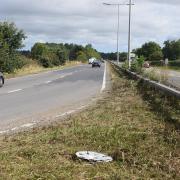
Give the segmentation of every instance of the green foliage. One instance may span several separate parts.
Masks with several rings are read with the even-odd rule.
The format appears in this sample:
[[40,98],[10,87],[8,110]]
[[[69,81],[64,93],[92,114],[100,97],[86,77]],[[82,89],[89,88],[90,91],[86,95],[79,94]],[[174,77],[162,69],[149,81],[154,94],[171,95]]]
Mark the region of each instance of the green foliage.
[[169,64],[167,65],[174,67],[179,67],[180,69],[180,60],[176,60],[178,61],[169,61]]
[[37,59],[39,59],[47,53],[47,46],[46,48],[45,44],[41,43],[37,43],[32,47],[31,52],[31,54],[32,58]]
[[175,60],[180,59],[180,39],[176,41],[169,41],[169,40],[164,42],[164,46],[163,50],[164,58],[169,58],[167,59]]
[[61,50],[57,50],[56,55],[58,56],[58,60],[57,64],[53,63],[55,65],[64,65],[66,61],[68,58],[68,56],[67,51],[63,50],[65,51]]
[[31,54],[34,59],[37,59],[42,66],[48,68],[46,67],[50,67],[64,65],[66,61],[68,58],[67,50],[65,48],[62,44],[49,43],[43,44],[45,43],[36,43],[32,48],[31,50]]
[[159,59],[159,61],[163,59],[163,55],[162,51],[156,51],[151,54],[150,55],[148,59],[151,61],[158,61]]
[[12,52],[22,47],[23,47],[22,42],[26,37],[23,32],[22,30],[18,30],[14,23],[2,22],[0,22],[0,42],[1,48],[4,47],[5,47],[10,51],[8,52]]
[[89,60],[90,58],[95,57],[96,59],[100,59],[101,57],[99,53],[94,49],[93,49],[91,45],[90,44],[85,47],[85,52],[84,52]]
[[139,66],[142,68],[144,64],[145,60],[144,56],[140,56],[137,60]]
[[131,65],[131,69],[130,70],[134,72],[141,73],[142,73],[142,70],[145,60],[144,56],[141,56],[137,59],[132,61]]
[[146,60],[151,60],[149,61],[155,60],[159,60],[163,58],[162,51],[160,45],[154,42],[150,42],[143,44],[141,48],[136,48],[138,49],[134,50],[135,54],[139,56],[137,57],[144,56]]
[[24,60],[23,56],[22,56],[16,52],[17,53],[13,52],[15,53],[9,53],[8,50],[4,49],[1,48],[0,51],[0,71],[3,72],[11,73],[15,71],[17,69],[21,68],[25,65],[28,63]]
[[126,60],[122,65],[123,70],[124,69],[128,69],[129,67],[129,62]]
[[[101,53],[102,58],[104,59],[113,60],[117,60],[117,53],[112,53],[114,52],[110,53]],[[121,52],[123,53],[119,53],[119,61],[124,62],[127,60],[127,53],[125,52]]]
[[130,70],[134,72],[140,73],[142,71],[142,67],[140,66],[138,61],[137,60],[133,60],[135,61],[132,61]]
[[86,54],[87,53],[82,52],[84,51],[79,51],[77,55],[77,60],[83,62],[87,62],[88,58]]
[[41,57],[39,60],[40,64],[44,67],[46,68],[51,67],[53,66],[49,58],[47,57]]
[[119,60],[123,62],[127,60],[127,53],[125,52],[123,52],[119,54]]
[[15,25],[14,23],[2,22],[0,22],[0,71],[10,73],[16,71],[14,70],[22,67],[26,64],[24,60],[17,51],[17,50],[23,46],[22,43],[23,39],[25,39],[25,36],[22,30],[18,30]]
[[88,45],[84,47],[80,45],[72,44],[68,44],[44,43],[37,43],[32,47],[31,51],[32,57],[40,62],[40,64],[44,66],[44,67],[55,66],[63,65],[68,60],[76,60],[80,61],[85,62],[90,58],[93,57],[97,57],[95,58],[100,59],[101,57],[99,53],[90,45]]

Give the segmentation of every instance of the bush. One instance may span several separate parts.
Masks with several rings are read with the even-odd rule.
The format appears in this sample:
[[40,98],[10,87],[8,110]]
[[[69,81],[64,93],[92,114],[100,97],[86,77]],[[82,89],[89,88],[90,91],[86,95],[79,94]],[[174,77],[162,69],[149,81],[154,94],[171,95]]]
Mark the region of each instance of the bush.
[[137,59],[138,65],[142,68],[144,64],[145,60],[145,57],[143,56],[139,56],[141,57]]
[[126,61],[122,64],[122,68],[124,69],[128,69],[129,67],[129,63],[130,62]]
[[135,72],[140,73],[142,72],[142,68],[144,64],[145,59],[144,56],[139,56],[141,57],[136,60],[132,61],[131,66],[131,71]]
[[41,57],[39,60],[39,62],[43,67],[48,68],[49,67],[53,67],[53,66],[49,58],[47,57]]
[[21,68],[28,63],[26,59],[24,58],[25,57],[16,52],[10,53],[4,48],[3,47],[0,51],[0,71],[8,73],[13,73],[16,69],[20,69]]
[[135,61],[132,61],[130,70],[133,72],[135,72],[140,73],[142,69],[142,67],[140,66],[138,61],[137,60],[133,60]]

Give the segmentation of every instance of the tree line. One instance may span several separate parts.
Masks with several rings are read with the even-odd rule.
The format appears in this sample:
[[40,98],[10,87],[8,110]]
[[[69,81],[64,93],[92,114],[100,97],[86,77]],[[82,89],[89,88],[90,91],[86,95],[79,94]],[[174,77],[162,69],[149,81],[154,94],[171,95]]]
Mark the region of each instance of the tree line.
[[146,60],[153,61],[157,61],[168,58],[170,60],[179,60],[180,58],[180,39],[176,40],[171,40],[173,41],[168,40],[164,42],[164,45],[162,49],[161,47],[158,43],[154,42],[151,41],[144,44],[139,48],[133,50],[133,51],[138,57],[143,56]]
[[[26,37],[25,33],[22,30],[18,29],[14,23],[0,22],[0,71],[10,73],[14,72],[17,68],[18,70],[30,62],[30,57],[35,61],[41,65],[45,67],[50,67],[62,65],[67,61],[79,61],[86,62],[89,58],[94,57],[98,59],[103,58],[103,59],[116,60],[117,58],[117,54],[112,52],[113,53],[100,53],[89,44],[85,46],[75,44],[61,43],[42,43],[36,42],[30,51],[24,51],[20,50],[23,46],[23,41]],[[158,61],[162,59],[168,58],[170,60],[176,60],[180,59],[180,39],[172,41],[168,40],[164,42],[163,49],[159,44],[155,42],[148,42],[144,44],[139,48],[132,50],[138,57],[144,56],[145,60],[154,61]],[[123,52],[119,54],[120,56],[120,61],[125,61],[127,58],[127,52]]]
[[[173,41],[168,40],[164,42],[164,45],[161,49],[161,46],[157,43],[152,41],[144,43],[141,47],[133,50],[132,52],[136,54],[140,59],[141,55],[145,60],[152,61],[157,61],[162,60],[167,58],[170,60],[180,60],[180,39],[176,40],[171,40]],[[110,53],[101,53],[101,55],[103,59],[116,60],[117,58],[117,52],[112,52]],[[120,61],[124,61],[127,60],[127,53],[125,52],[121,52],[123,53],[119,53],[119,59]]]
[[85,46],[75,44],[51,43],[38,43],[40,42],[35,43],[31,50],[30,51],[20,50],[23,46],[23,41],[26,37],[25,33],[21,30],[18,29],[14,23],[2,22],[0,22],[0,71],[10,73],[14,72],[16,69],[20,69],[20,68],[33,61],[30,59],[32,59],[44,67],[48,67],[59,66],[65,64],[66,61],[80,61],[84,62],[88,61],[89,58],[94,57],[98,59],[102,58],[101,57],[100,53],[89,44]]
[[66,61],[75,61],[75,60],[79,61],[84,62],[88,61],[89,58],[94,57],[98,59],[102,58],[101,57],[99,53],[89,44],[85,46],[74,44],[70,44],[64,43],[66,44],[60,43],[61,44],[53,43],[37,43],[32,47],[31,52],[31,54],[32,58],[38,60],[40,64],[44,66],[44,67],[48,67],[57,66],[65,64]]

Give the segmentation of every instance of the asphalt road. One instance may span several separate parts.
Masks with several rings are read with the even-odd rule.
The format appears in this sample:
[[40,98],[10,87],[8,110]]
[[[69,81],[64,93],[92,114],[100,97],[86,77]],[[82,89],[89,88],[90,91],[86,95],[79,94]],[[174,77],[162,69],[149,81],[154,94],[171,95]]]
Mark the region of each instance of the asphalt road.
[[6,80],[5,86],[0,89],[0,135],[11,130],[15,130],[21,127],[25,127],[32,126],[40,121],[45,119],[49,119],[49,120],[53,117],[59,117],[74,111],[81,108],[98,95],[101,91],[104,75],[104,64],[99,68],[92,68],[91,65],[82,65],[62,70],[59,70],[32,75]]
[[171,85],[175,87],[179,90],[180,90],[180,72],[171,70],[168,70],[168,74],[169,78],[168,81]]

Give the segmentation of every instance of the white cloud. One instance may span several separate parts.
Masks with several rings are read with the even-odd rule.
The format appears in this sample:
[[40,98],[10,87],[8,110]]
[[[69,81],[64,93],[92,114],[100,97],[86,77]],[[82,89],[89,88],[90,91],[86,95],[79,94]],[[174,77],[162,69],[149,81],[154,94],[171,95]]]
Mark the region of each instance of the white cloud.
[[[1,0],[0,13],[0,20],[3,21],[7,20],[10,21],[14,21],[19,28],[24,29],[28,37],[29,38],[25,41],[26,47],[32,46],[35,42],[39,41],[79,43],[82,44],[92,43],[99,51],[115,51],[116,47],[116,38],[117,16],[117,7],[102,6],[102,2],[119,2],[121,3],[128,2],[128,0],[80,0],[77,1],[73,0],[43,0],[39,1],[35,0]],[[134,48],[139,46],[146,41],[153,40],[157,41],[162,44],[163,41],[169,38],[180,38],[180,25],[179,21],[180,11],[179,12],[180,4],[180,0],[134,0],[135,6],[133,6],[132,29],[132,44]],[[127,49],[128,12],[128,6],[120,6],[120,50],[123,51]]]

